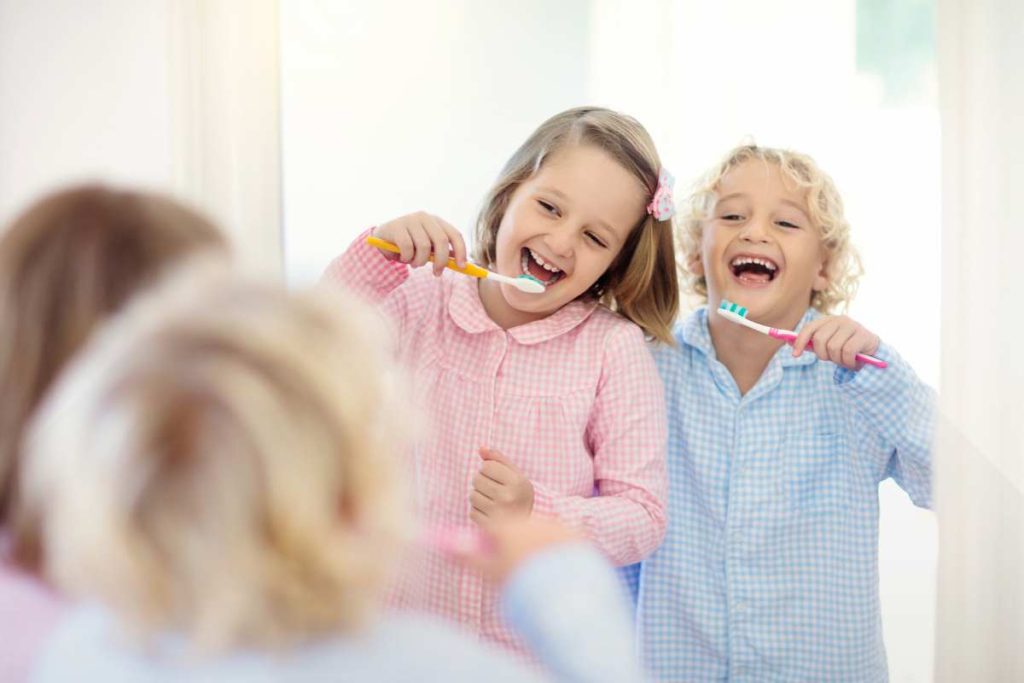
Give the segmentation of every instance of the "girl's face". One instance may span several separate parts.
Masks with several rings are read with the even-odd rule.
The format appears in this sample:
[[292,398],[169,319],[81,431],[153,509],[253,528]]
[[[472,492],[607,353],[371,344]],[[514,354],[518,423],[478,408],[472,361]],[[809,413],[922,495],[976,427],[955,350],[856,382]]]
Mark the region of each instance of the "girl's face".
[[723,298],[747,307],[750,319],[768,325],[791,328],[797,324],[807,309],[813,292],[826,288],[825,253],[818,228],[808,217],[806,192],[794,186],[776,165],[749,159],[729,171],[722,179],[717,190],[717,200],[713,215],[704,224],[700,263],[690,264],[695,272],[706,276],[709,306],[716,309]]
[[520,185],[513,193],[499,227],[496,242],[496,263],[492,266],[500,273],[514,277],[527,273],[546,283],[546,291],[542,295],[525,293],[505,284],[496,284],[486,279],[480,282],[480,296],[490,317],[503,327],[507,328],[544,318],[589,290],[606,271],[621,251],[631,231],[644,215],[647,191],[640,181],[603,151],[593,146],[581,145],[562,149],[547,159],[539,171]]

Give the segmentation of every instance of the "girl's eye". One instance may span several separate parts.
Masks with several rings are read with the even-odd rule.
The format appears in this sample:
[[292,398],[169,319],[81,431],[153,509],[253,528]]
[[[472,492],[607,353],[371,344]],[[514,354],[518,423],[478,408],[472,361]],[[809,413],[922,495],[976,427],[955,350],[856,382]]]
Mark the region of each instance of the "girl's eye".
[[800,226],[790,222],[782,220],[783,221],[777,221],[778,225],[786,228],[795,229],[799,229]]
[[603,241],[594,233],[589,231],[585,233],[588,238],[595,244],[600,247],[604,248],[607,246],[604,241]]
[[558,215],[558,210],[556,206],[544,200],[537,200],[539,205],[541,206],[544,211],[553,215]]
[[722,220],[731,221],[738,221],[743,219],[743,216],[736,214],[726,214],[720,217]]

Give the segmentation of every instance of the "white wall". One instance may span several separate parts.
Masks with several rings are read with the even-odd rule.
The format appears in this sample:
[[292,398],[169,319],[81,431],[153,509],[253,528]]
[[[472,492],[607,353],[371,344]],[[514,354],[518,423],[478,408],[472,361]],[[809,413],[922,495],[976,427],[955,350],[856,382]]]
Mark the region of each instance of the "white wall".
[[171,184],[170,105],[168,82],[167,6],[165,0],[86,2],[59,0],[0,0],[0,224],[5,224],[37,194],[67,181],[92,178],[135,183],[166,190]]
[[331,257],[342,251],[356,234],[373,224],[419,209],[436,213],[470,234],[482,196],[516,146],[546,117],[586,100],[587,14],[585,0],[497,2],[426,0],[417,3],[392,0],[366,3],[296,0],[282,4],[282,137],[286,273],[292,283],[315,281]]
[[1024,357],[1021,353],[1024,323],[1020,315],[1024,289],[1019,260],[1024,244],[1018,208],[1024,175],[1024,81],[1021,76],[1024,48],[1020,38],[1024,20],[1024,6],[1017,0],[938,0],[938,33],[943,131],[943,276],[944,314],[942,330],[943,428],[937,462],[937,512],[941,526],[936,681],[1024,681],[1024,420]]
[[240,264],[267,274],[281,273],[278,51],[278,0],[107,0],[85,3],[74,0],[0,0],[0,221],[3,225],[42,193],[71,182],[95,180],[167,192],[198,207],[212,217],[237,244]]

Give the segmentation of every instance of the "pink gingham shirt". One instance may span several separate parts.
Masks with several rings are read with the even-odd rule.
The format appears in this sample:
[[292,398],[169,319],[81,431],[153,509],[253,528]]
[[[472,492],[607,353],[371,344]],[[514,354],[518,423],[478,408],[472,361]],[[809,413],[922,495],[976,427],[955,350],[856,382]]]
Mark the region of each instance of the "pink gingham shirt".
[[[593,302],[574,301],[542,320],[504,330],[489,318],[478,295],[478,280],[446,270],[439,279],[427,267],[416,270],[387,258],[365,243],[365,233],[327,267],[324,279],[345,285],[377,302],[396,325],[402,356],[412,370],[418,396],[430,412],[430,437],[416,446],[415,463],[421,520],[427,525],[469,526],[471,481],[482,465],[478,450],[481,445],[499,450],[528,477],[534,488],[534,511],[556,517],[584,531],[613,563],[624,566],[638,561],[657,548],[666,530],[666,416],[661,382],[639,327]],[[488,638],[519,649],[517,641],[502,626],[496,590],[484,584],[480,575],[436,553],[417,561],[418,581],[398,591],[395,605],[450,617]]]
[[30,680],[30,673],[36,658],[64,615],[65,607],[58,595],[39,580],[21,571],[8,561],[10,540],[7,534],[0,532],[0,680],[4,683],[18,683]]

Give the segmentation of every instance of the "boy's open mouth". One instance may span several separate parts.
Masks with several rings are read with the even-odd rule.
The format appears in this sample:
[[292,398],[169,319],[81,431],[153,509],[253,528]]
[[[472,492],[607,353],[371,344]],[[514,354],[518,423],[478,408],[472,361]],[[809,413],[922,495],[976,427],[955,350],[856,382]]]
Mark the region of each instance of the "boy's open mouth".
[[528,248],[522,248],[521,258],[522,272],[538,280],[548,288],[564,277],[564,272],[552,264],[545,261],[542,257],[532,250]]
[[753,284],[763,284],[773,281],[779,270],[778,265],[770,259],[764,257],[738,256],[733,258],[729,265],[734,276],[742,282]]

